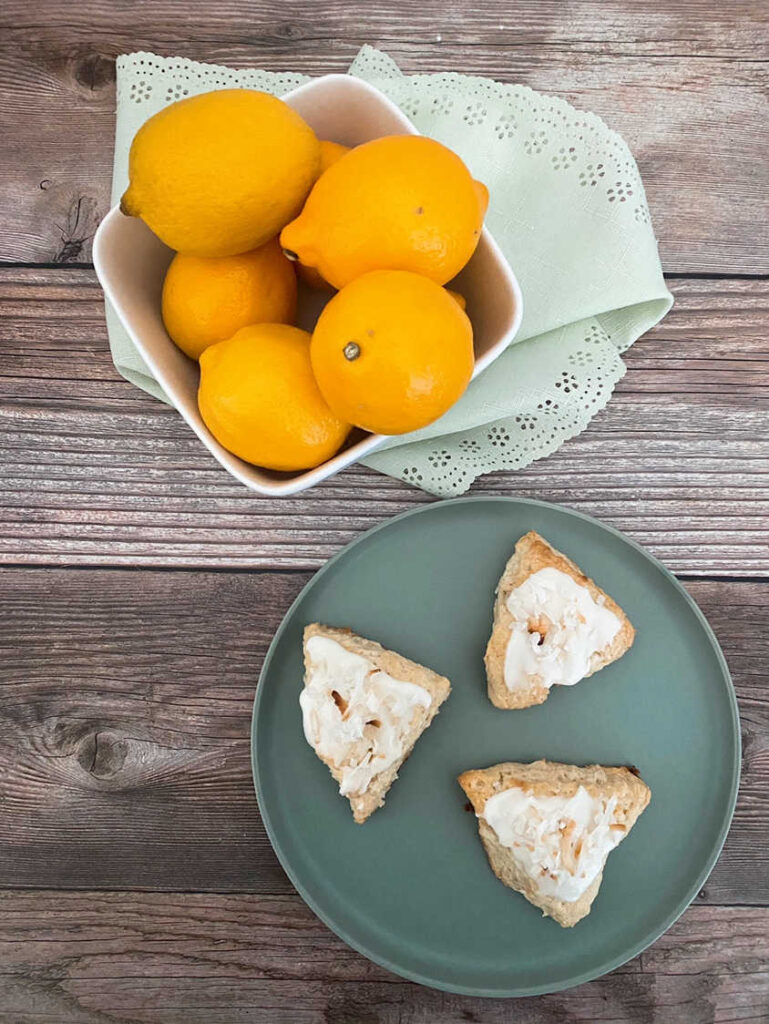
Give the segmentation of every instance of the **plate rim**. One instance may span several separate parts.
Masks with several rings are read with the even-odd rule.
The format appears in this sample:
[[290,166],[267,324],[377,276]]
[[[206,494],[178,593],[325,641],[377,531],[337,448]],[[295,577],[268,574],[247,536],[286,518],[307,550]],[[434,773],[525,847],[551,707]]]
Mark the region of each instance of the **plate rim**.
[[[259,812],[272,848],[295,890],[310,909],[333,933],[351,948],[379,966],[404,979],[444,992],[483,998],[520,998],[563,991],[602,977],[628,962],[648,948],[670,929],[689,907],[711,873],[720,856],[734,816],[741,777],[742,743],[738,703],[732,676],[717,637],[701,609],[672,571],[640,544],[614,527],[585,513],[559,504],[538,499],[499,495],[472,495],[426,503],[392,516],[355,537],[334,554],[313,574],[286,610],[267,650],[257,682],[250,727],[251,770]],[[734,749],[729,796],[716,841],[703,867],[683,898],[649,935],[596,970],[583,971],[557,983],[543,983],[529,986],[481,987],[453,984],[393,962],[387,957],[374,952],[352,937],[325,912],[308,893],[294,871],[275,833],[269,814],[265,812],[261,782],[257,765],[256,729],[263,691],[262,683],[268,672],[281,638],[296,608],[305,595],[347,552],[374,535],[405,519],[461,504],[516,504],[556,510],[599,527],[631,546],[665,575],[694,613],[714,652],[725,682],[729,702]]]

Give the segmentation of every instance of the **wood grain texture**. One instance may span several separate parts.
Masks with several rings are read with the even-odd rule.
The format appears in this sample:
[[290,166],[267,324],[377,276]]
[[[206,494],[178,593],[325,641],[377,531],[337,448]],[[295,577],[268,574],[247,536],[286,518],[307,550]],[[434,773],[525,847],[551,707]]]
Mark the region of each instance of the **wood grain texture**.
[[448,8],[439,0],[403,0],[394,6],[369,0],[353,7],[339,0],[321,4],[287,0],[277,8],[264,0],[191,6],[179,0],[116,5],[103,0],[32,7],[21,0],[5,0],[0,15],[0,125],[6,140],[0,170],[0,217],[4,225],[0,258],[14,262],[87,262],[94,229],[108,208],[114,120],[114,60],[120,52],[141,49],[246,67],[319,73],[345,70],[363,42],[385,48],[408,72],[455,70],[528,85],[598,113],[625,136],[640,163],[665,265],[670,272],[769,273],[769,225],[764,210],[769,187],[769,136],[764,129],[769,111],[769,17],[766,6],[752,1],[716,6],[706,0],[681,0],[663,5],[594,0],[575,2],[455,4]]
[[[0,8],[0,262],[65,265],[61,268],[0,269],[0,566],[0,608],[0,1024],[503,1024],[724,1024],[769,1021],[769,342],[769,218],[769,7],[754,0],[633,3],[623,0],[462,3],[398,0],[398,4],[251,0],[43,3],[4,0]],[[120,380],[109,358],[100,289],[87,265],[95,228],[109,206],[117,54],[137,48],[248,67],[320,73],[343,70],[367,41],[391,54],[406,72],[455,70],[524,83],[596,112],[627,137],[643,176],[666,271],[749,276],[754,280],[671,280],[678,304],[663,324],[629,351],[627,375],[606,411],[561,451],[523,471],[483,478],[473,491],[545,498],[597,515],[647,546],[679,574],[712,621],[738,688],[743,736],[743,779],[735,821],[720,861],[692,908],[645,954],[607,977],[568,992],[510,1003],[444,995],[402,981],[355,954],[321,925],[293,891],[269,846],[253,796],[248,737],[253,692],[267,645],[284,612],[316,567],[363,530],[429,499],[420,491],[357,466],[302,496],[271,500],[255,497],[225,475],[175,414]]]
[[[0,274],[0,471],[4,488],[0,508],[0,562],[43,564],[315,568],[361,531],[429,499],[420,491],[357,466],[301,495],[273,499],[255,496],[223,471],[174,412],[119,379],[108,352],[100,290],[90,270],[6,270]],[[545,497],[600,517],[644,544],[678,573],[769,576],[769,350],[765,327],[769,304],[769,281],[672,280],[677,305],[661,325],[627,353],[629,371],[609,405],[584,432],[552,456],[517,473],[493,474],[477,482],[472,492]]]
[[[2,614],[0,618],[0,807],[0,886],[28,887],[173,889],[283,893],[292,891],[269,846],[254,800],[249,757],[250,716],[257,677],[269,642],[286,609],[308,578],[308,574],[17,569],[1,571]],[[688,587],[709,618],[726,652],[740,700],[744,738],[743,780],[735,823],[723,855],[699,900],[709,904],[769,902],[769,689],[767,685],[769,584],[690,581]]]
[[6,892],[0,895],[0,1024],[346,1024],[502,1024],[513,1019],[520,1024],[621,1024],[765,1023],[769,1009],[769,910],[765,908],[691,908],[669,933],[634,961],[596,982],[549,996],[510,1001],[476,999],[437,992],[403,981],[352,952],[317,920],[296,896],[273,897],[237,895]]

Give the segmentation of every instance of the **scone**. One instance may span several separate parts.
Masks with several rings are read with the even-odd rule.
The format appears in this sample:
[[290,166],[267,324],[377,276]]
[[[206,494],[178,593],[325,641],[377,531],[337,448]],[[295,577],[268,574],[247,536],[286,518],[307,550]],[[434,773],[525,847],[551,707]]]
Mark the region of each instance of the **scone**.
[[523,708],[542,703],[547,699],[552,685],[573,685],[622,656],[632,645],[635,632],[623,610],[567,557],[533,531],[519,539],[497,586],[492,632],[485,655],[489,699],[498,707],[505,709]]
[[355,635],[351,631],[312,624],[304,630],[305,683],[300,699],[305,737],[339,784],[339,792],[349,800],[355,821],[362,824],[382,803],[400,768],[450,692],[451,687],[448,679],[368,639]]
[[582,767],[539,760],[530,764],[504,763],[482,770],[466,771],[457,780],[471,802],[477,816],[480,835],[491,866],[498,878],[564,927],[571,927],[588,914],[600,887],[604,866],[609,853],[626,837],[649,802],[651,791],[631,768],[594,766]]

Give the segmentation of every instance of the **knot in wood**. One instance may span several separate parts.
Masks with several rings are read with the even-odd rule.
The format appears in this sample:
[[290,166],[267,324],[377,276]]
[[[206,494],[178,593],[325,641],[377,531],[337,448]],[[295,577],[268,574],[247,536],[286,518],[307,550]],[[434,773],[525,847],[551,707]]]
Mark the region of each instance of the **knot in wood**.
[[104,779],[114,777],[123,767],[126,759],[127,749],[126,741],[113,733],[109,732],[96,731],[87,735],[81,742],[78,749],[77,758],[82,768],[95,778]]

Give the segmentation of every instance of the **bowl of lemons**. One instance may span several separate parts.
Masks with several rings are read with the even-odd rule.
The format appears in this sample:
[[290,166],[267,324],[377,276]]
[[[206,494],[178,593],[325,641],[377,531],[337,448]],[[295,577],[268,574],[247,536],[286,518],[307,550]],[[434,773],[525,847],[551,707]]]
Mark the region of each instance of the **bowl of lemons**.
[[461,397],[470,382],[509,346],[521,322],[522,300],[516,277],[483,223],[490,195],[457,155],[437,141],[421,136],[402,112],[374,87],[348,75],[328,75],[298,88],[280,99],[251,89],[223,89],[180,100],[151,117],[136,133],[129,156],[129,188],[99,226],[94,243],[94,267],[108,299],[157,381],[201,441],[233,476],[258,493],[289,494],[305,489],[376,449],[389,436],[407,434],[435,422]]

